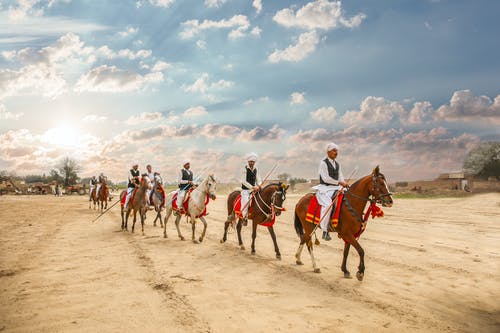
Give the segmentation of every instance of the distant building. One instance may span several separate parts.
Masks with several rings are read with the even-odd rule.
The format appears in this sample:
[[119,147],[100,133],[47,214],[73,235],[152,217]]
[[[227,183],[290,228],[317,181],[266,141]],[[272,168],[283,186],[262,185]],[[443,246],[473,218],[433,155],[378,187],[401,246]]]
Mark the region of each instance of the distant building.
[[452,188],[463,190],[468,189],[470,189],[472,185],[472,177],[466,174],[462,171],[452,171],[454,172],[444,173],[440,174],[437,180],[442,181],[449,183]]

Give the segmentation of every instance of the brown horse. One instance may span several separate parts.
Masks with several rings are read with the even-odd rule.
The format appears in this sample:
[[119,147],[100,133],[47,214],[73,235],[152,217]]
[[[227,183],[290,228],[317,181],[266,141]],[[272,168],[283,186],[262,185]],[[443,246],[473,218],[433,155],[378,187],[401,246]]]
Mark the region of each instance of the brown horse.
[[91,204],[93,201],[93,208],[96,209],[97,205],[97,201],[98,201],[97,197],[96,188],[97,186],[94,185],[90,193],[89,198],[89,209],[91,209]]
[[96,199],[98,207],[100,206],[101,211],[102,211],[107,208],[107,204],[109,196],[109,190],[107,186],[107,182],[105,177],[102,181],[99,192],[96,196],[98,198]]
[[[356,249],[359,255],[360,259],[357,275],[358,280],[362,281],[365,269],[364,260],[364,251],[357,240],[367,224],[362,218],[364,209],[368,201],[373,204],[379,203],[386,207],[392,207],[393,200],[384,175],[380,171],[378,165],[372,173],[360,179],[350,186],[344,194],[337,228],[338,236],[345,241],[341,269],[344,273],[344,277],[350,278],[350,273],[346,267],[348,253],[351,245]],[[296,263],[302,266],[301,254],[304,244],[306,244],[313,264],[314,272],[319,273],[320,269],[316,265],[313,252],[313,244],[311,239],[315,229],[315,224],[306,221],[306,215],[309,203],[314,194],[309,193],[302,197],[297,203],[295,209],[295,228],[300,240],[300,244],[296,254]]]
[[[147,189],[152,189],[152,185],[151,181],[148,176],[144,174],[141,179],[140,184],[137,188],[134,189],[126,210],[123,205],[121,208],[121,212],[122,224],[121,226],[122,230],[128,230],[128,219],[131,212],[133,209],[134,215],[132,229],[133,233],[135,225],[137,212],[140,214],[141,222],[142,233],[144,236],[144,223],[146,212],[148,208],[146,193]],[[126,195],[126,191],[123,191],[120,196],[121,201],[124,195]]]
[[[252,196],[251,200],[252,212],[251,216],[252,222],[252,235],[251,254],[255,255],[255,243],[257,226],[262,223],[271,221],[277,216],[279,216],[284,209],[282,206],[286,198],[286,190],[288,189],[288,185],[280,182],[267,185]],[[234,209],[234,203],[241,191],[234,191],[229,194],[227,201],[228,217],[225,223],[223,237],[219,242],[224,243],[227,239],[227,233],[228,227],[236,222],[236,215]],[[278,246],[275,233],[272,225],[267,227],[273,241],[277,260],[282,258]],[[243,220],[239,217],[236,226],[239,245],[243,251],[245,248],[242,241],[241,232]]]

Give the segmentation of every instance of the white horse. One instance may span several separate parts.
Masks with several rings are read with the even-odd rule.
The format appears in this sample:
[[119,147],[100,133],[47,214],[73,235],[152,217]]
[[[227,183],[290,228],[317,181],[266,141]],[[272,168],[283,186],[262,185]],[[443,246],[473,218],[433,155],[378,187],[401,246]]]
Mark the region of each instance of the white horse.
[[[204,226],[202,234],[199,238],[199,242],[202,242],[206,232],[207,227],[207,223],[204,217],[199,215],[205,210],[207,198],[214,200],[216,199],[216,181],[212,173],[202,182],[202,183],[191,192],[188,201],[188,208],[187,215],[189,216],[192,227],[192,241],[198,244],[198,240],[195,240],[195,227],[196,219],[198,215]],[[172,191],[167,195],[165,207],[166,209],[166,215],[164,221],[164,238],[167,238],[166,228],[168,220],[173,211],[172,204],[172,199],[176,191]],[[181,240],[184,240],[179,228],[179,222],[181,218],[181,215],[176,216],[175,224],[177,229],[178,235]]]

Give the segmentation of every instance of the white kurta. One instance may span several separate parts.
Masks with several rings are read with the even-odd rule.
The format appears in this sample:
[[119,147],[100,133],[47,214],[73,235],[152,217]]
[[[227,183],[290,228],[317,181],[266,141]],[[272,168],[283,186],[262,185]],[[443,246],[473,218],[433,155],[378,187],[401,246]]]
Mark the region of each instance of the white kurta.
[[[248,167],[244,167],[241,176],[241,184],[251,189],[242,189],[241,194],[241,204],[242,214],[245,218],[247,217],[248,209],[249,205],[247,204],[250,198],[251,193],[253,192],[253,186],[249,183],[248,183],[246,178],[247,174],[247,170],[245,169]],[[260,185],[261,181],[258,175],[256,175],[256,185]]]
[[[149,178],[151,180],[152,186],[154,186],[155,180],[154,176],[154,172],[150,172],[152,173],[146,173],[146,174]],[[146,196],[148,205],[151,205],[150,200],[150,195],[152,190],[148,189],[146,191]]]
[[[328,209],[332,203],[332,197],[336,191],[337,191],[343,187],[337,183],[340,181],[345,182],[343,175],[341,165],[337,162],[339,167],[338,174],[339,176],[337,180],[332,178],[328,173],[328,167],[325,161],[323,160],[319,163],[319,168],[318,172],[321,177],[327,184],[320,184],[312,188],[317,189],[316,195],[318,202],[321,206],[321,215],[322,219],[320,222],[320,226],[323,231],[327,231],[328,229],[329,218],[331,211],[331,207],[329,211]],[[330,162],[333,166],[335,168],[334,160],[328,158]]]

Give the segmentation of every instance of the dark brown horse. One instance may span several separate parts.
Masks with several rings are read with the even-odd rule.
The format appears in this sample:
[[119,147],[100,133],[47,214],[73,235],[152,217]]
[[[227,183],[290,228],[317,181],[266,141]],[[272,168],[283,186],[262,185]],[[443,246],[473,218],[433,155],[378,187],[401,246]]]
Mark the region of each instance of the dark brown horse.
[[[251,208],[252,212],[251,216],[252,222],[252,237],[251,254],[255,255],[255,243],[257,226],[262,223],[270,221],[281,214],[283,203],[286,198],[286,191],[289,185],[281,183],[275,184],[269,184],[252,196],[251,200]],[[228,217],[224,227],[224,235],[220,242],[223,243],[227,240],[227,231],[229,226],[235,223],[237,217],[234,211],[234,203],[241,191],[234,191],[229,194],[227,201]],[[278,246],[275,233],[272,225],[267,227],[273,241],[276,255],[276,258],[281,259],[281,255]],[[236,226],[239,245],[243,251],[245,248],[242,241],[241,231],[243,220],[239,217]]]
[[96,194],[97,188],[97,187],[95,184],[90,192],[89,199],[89,209],[91,209],[91,204],[93,201],[93,206],[94,210],[96,209],[97,205],[97,200],[98,202],[97,196],[97,192]]
[[[337,230],[339,238],[342,238],[345,242],[341,269],[344,273],[344,277],[349,278],[350,274],[346,267],[348,253],[351,245],[356,249],[359,255],[360,259],[357,275],[358,280],[362,281],[365,269],[364,260],[364,251],[357,240],[367,224],[363,219],[363,212],[368,201],[373,204],[379,203],[386,207],[392,207],[393,200],[389,191],[385,177],[380,171],[378,165],[372,173],[358,180],[346,190],[342,203]],[[313,252],[313,244],[311,239],[315,229],[315,224],[306,221],[306,215],[309,203],[314,194],[309,193],[300,199],[296,205],[295,210],[295,228],[297,233],[300,238],[300,244],[296,254],[296,263],[302,266],[301,254],[304,244],[306,244],[310,254],[314,270],[317,274],[321,271],[316,265]]]
[[[140,184],[137,188],[135,188],[133,192],[126,210],[122,205],[121,210],[122,225],[121,226],[122,230],[128,230],[128,219],[131,212],[133,209],[134,215],[132,229],[133,233],[135,225],[137,212],[139,212],[140,217],[141,221],[142,234],[144,235],[144,223],[146,212],[148,208],[146,193],[148,189],[152,190],[152,185],[151,181],[147,175],[143,175],[141,179]],[[126,195],[126,191],[123,191],[120,196],[121,201],[124,195]]]
[[102,211],[107,208],[107,204],[109,197],[109,190],[107,186],[107,183],[106,178],[103,178],[101,184],[100,188],[99,193],[96,194],[97,199],[96,199],[98,207],[100,206],[101,211]]

